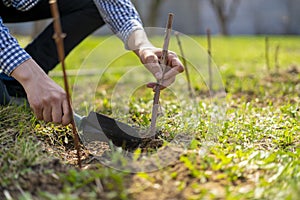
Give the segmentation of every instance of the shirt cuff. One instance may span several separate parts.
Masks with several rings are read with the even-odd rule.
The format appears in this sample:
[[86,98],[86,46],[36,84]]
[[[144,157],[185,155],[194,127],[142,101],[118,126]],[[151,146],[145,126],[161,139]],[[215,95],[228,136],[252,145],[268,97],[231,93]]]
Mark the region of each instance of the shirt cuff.
[[14,69],[27,60],[31,58],[31,57],[24,49],[20,47],[18,43],[12,43],[12,44],[8,46],[0,51],[0,64],[2,71],[6,74],[10,76]]
[[133,19],[128,21],[127,22],[121,29],[117,34],[121,39],[124,43],[126,49],[129,50],[128,43],[129,36],[135,31],[138,30],[143,30],[143,26],[141,24],[138,20]]

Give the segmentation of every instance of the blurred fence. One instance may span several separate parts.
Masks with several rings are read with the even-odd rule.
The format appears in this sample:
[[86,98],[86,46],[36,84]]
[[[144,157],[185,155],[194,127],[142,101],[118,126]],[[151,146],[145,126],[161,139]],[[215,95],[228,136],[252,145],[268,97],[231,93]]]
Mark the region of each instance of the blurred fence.
[[[299,21],[300,17],[300,0],[240,0],[235,16],[228,25],[228,30],[229,34],[300,34],[300,25]],[[145,26],[153,26],[164,27],[166,21],[167,13],[172,12],[175,14],[174,29],[175,30],[188,34],[205,34],[207,28],[210,28],[212,34],[219,34],[220,32],[219,24],[215,13],[210,4],[211,0],[146,0],[132,0],[138,9]],[[11,32],[15,34],[36,35],[42,28],[50,22],[46,20],[41,22],[36,23],[7,24],[10,28]],[[111,32],[106,26],[96,31],[95,34],[110,34]],[[156,7],[157,11],[154,16],[150,8],[154,1],[156,1],[160,4]],[[219,0],[229,4],[233,0]],[[224,8],[228,10],[228,6]]]

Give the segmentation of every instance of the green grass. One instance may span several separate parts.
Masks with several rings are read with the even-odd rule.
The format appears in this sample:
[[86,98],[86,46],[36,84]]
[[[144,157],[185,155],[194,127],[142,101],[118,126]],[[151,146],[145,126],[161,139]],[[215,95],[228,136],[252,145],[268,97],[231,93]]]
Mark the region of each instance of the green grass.
[[[22,199],[189,199],[300,199],[300,193],[300,109],[300,49],[298,36],[269,36],[270,44],[270,56],[271,72],[266,69],[264,57],[264,37],[260,36],[212,37],[212,52],[214,64],[214,73],[220,73],[221,81],[214,84],[216,89],[224,88],[227,92],[227,97],[209,96],[206,84],[207,72],[206,37],[182,37],[183,48],[190,64],[194,65],[191,69],[192,82],[197,98],[196,103],[187,99],[186,92],[180,93],[184,88],[184,73],[177,79],[180,83],[170,90],[163,91],[161,100],[164,110],[164,114],[159,123],[160,129],[172,138],[179,133],[191,134],[195,137],[186,148],[180,150],[181,154],[175,163],[162,169],[150,173],[144,172],[133,174],[118,171],[102,165],[94,165],[78,171],[74,166],[75,161],[69,158],[73,153],[73,141],[70,129],[36,121],[27,108],[5,107],[0,108],[0,141],[1,191],[6,191]],[[129,104],[112,102],[115,85],[128,70],[140,65],[138,60],[133,53],[124,51],[123,46],[116,38],[98,37],[89,37],[70,54],[66,61],[68,69],[99,69],[102,78],[97,88],[95,98],[90,102],[86,95],[89,91],[90,85],[97,76],[70,77],[71,83],[79,82],[84,90],[77,94],[74,104],[85,114],[92,104],[94,110],[111,115],[132,124],[146,128],[150,124],[152,92],[141,86],[130,95]],[[130,89],[126,82],[139,83],[136,79],[144,77],[142,73],[124,82],[123,89],[117,94],[124,95]],[[279,61],[280,67],[278,74],[274,67],[274,53],[276,45],[280,45]],[[41,183],[37,184],[29,178],[36,172],[41,177]],[[50,184],[42,178],[53,181],[57,186],[51,189],[42,186]],[[119,151],[112,154],[115,163],[121,162]],[[171,49],[178,52],[177,44],[173,37],[170,45]],[[25,184],[23,180],[35,183],[37,192]],[[154,37],[152,42],[161,46],[162,38]],[[135,161],[140,162],[139,157],[141,152],[135,151]],[[117,105],[119,113],[112,113],[111,108]],[[61,85],[61,77],[53,77]],[[27,39],[20,38],[25,45]],[[107,73],[101,73],[107,67]],[[215,74],[214,81],[219,77]],[[54,70],[59,73],[59,67]],[[59,159],[59,164],[53,161]],[[100,42],[101,48],[97,47]]]

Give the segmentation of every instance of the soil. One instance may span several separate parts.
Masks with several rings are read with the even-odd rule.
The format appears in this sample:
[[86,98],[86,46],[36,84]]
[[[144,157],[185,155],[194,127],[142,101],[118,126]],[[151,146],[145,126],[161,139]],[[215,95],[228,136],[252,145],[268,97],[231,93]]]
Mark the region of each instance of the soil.
[[[18,182],[4,189],[8,191],[12,195],[14,195],[20,193],[23,191],[29,192],[32,196],[37,196],[38,193],[42,191],[46,191],[50,193],[55,194],[59,193],[62,189],[62,184],[59,180],[57,173],[66,173],[70,166],[64,165],[57,159],[54,159],[53,161],[42,164],[36,165],[37,166],[32,166],[28,172],[22,175],[18,178]],[[17,198],[13,196],[15,200]]]
[[[57,142],[61,140],[59,135],[53,136],[57,138],[40,137],[45,146],[45,150],[54,156],[51,161],[33,166],[18,177],[17,181],[6,187],[0,186],[0,199],[8,199],[8,197],[12,197],[12,199],[17,199],[17,196],[25,192],[30,193],[33,199],[37,199],[38,194],[41,192],[56,194],[61,192],[63,188],[63,184],[57,174],[64,173],[71,169],[79,170],[77,164],[77,156],[73,144],[72,134],[67,135],[68,143]],[[157,184],[152,184],[147,182],[141,177],[131,175],[132,183],[128,188],[136,199],[149,199],[150,197],[153,199],[165,199],[161,197],[179,199],[184,198],[198,191],[191,191],[193,183],[190,178],[187,168],[183,165],[176,163],[181,152],[178,150],[171,156],[170,160],[174,162],[173,167],[170,169],[178,174],[174,181],[168,180],[164,180],[160,172],[151,173],[150,176],[156,180]],[[89,145],[94,145],[95,149],[90,146],[81,146],[81,156],[83,169],[93,169],[99,164],[99,160],[95,159],[95,156],[101,156],[106,152],[110,151],[109,145],[106,143],[89,144]],[[131,152],[140,147],[144,153],[150,150],[161,150],[165,152],[169,152],[168,148],[164,149],[162,148],[164,140],[159,137],[163,134],[159,131],[155,139],[144,138],[131,147],[126,149]],[[263,82],[268,83],[287,81],[299,84],[299,67],[295,66],[291,66],[287,71],[283,72],[283,74],[271,75],[262,80]],[[213,181],[203,183],[203,187],[211,188],[215,188],[221,193],[227,192],[219,186],[224,183],[219,183],[218,180],[214,181],[215,176],[210,177]],[[181,193],[174,192],[173,189],[178,187],[177,183],[182,182],[186,184]],[[80,198],[84,199],[86,192],[82,189],[79,188],[77,193]],[[100,192],[97,194],[97,198],[105,199],[104,194]],[[246,95],[250,99],[254,97],[251,91]],[[143,192],[135,190],[142,187],[138,186],[142,184],[144,188]],[[237,180],[237,184],[247,184],[242,180]],[[149,166],[154,165],[156,160],[150,160]],[[246,94],[234,94],[238,97]],[[60,159],[55,159],[56,156]]]
[[[76,151],[74,148],[71,130],[67,130],[68,133],[65,135],[67,143],[57,142],[61,140],[60,133],[53,134],[48,138],[44,136],[39,138],[41,139],[44,145],[44,149],[48,152],[53,155],[53,159],[49,161],[33,166],[29,168],[17,178],[15,182],[8,186],[4,187],[0,186],[1,193],[0,194],[0,199],[6,199],[9,197],[16,199],[21,194],[25,192],[30,193],[33,199],[37,199],[41,192],[44,193],[59,194],[63,189],[64,184],[60,179],[58,174],[66,174],[70,169],[79,170]],[[93,142],[84,147],[81,143],[80,153],[81,155],[82,169],[96,169],[100,162],[97,158],[105,153],[110,151],[109,145],[104,142]],[[163,140],[157,137],[162,133],[158,132],[155,139],[143,138],[141,142],[137,144],[132,148],[128,148],[127,150],[132,152],[139,147],[145,152],[151,149],[151,150],[160,148],[163,144]],[[84,188],[76,191],[83,199],[85,193]],[[98,198],[105,199],[103,194],[98,194]]]
[[266,76],[263,80],[266,84],[267,82],[274,83],[288,83],[299,84],[300,82],[299,76],[298,76],[300,72],[300,68],[299,67],[295,65],[291,65],[288,69],[282,72],[278,73],[272,73],[268,76]]

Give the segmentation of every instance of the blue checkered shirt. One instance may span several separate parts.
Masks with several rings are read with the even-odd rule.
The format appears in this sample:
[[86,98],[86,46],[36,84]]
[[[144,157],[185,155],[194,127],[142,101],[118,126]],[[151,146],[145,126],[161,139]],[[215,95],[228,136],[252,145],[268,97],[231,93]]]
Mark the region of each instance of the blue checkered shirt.
[[[136,10],[132,4],[130,0],[94,0],[95,3],[101,15],[106,23],[108,24],[112,31],[120,37],[124,43],[126,47],[128,38],[130,34],[134,31],[139,29],[143,29],[141,20]],[[16,39],[11,35],[1,19],[1,12],[0,14],[0,63],[1,69],[5,74],[10,75],[14,69],[22,63],[30,58],[30,54],[26,53],[24,49],[20,47]],[[37,4],[39,0],[2,0],[4,4],[8,7],[13,7],[21,11],[25,11],[29,10]]]

